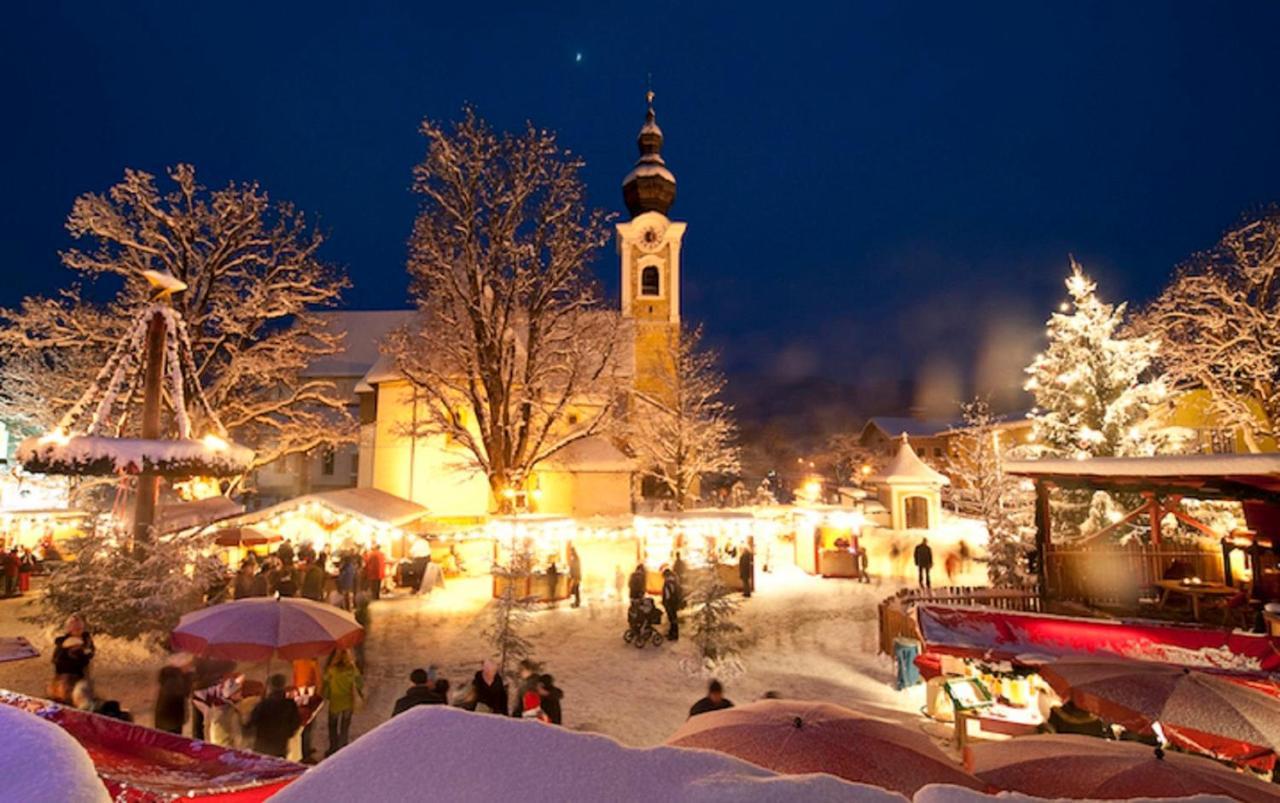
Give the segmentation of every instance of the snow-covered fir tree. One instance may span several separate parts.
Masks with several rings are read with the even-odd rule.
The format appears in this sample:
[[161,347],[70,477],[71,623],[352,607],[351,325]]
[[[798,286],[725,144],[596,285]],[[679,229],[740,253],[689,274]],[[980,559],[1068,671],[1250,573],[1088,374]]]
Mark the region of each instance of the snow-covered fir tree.
[[1264,442],[1280,438],[1280,212],[1274,208],[1228,232],[1214,248],[1196,256],[1180,269],[1172,282],[1142,315],[1137,328],[1162,340],[1157,361],[1171,387],[1201,388],[1209,392],[1212,409],[1225,428],[1239,434],[1250,451],[1262,451]]
[[1025,588],[1031,584],[1032,578],[1027,571],[1027,554],[1034,546],[1033,506],[1034,494],[1020,487],[1019,480],[1004,473],[1003,462],[1017,446],[1002,438],[999,417],[993,414],[986,399],[976,399],[961,406],[965,428],[954,441],[954,453],[948,458],[948,470],[958,499],[962,498],[968,509],[985,523],[988,534],[987,567],[989,580],[994,587]]
[[531,601],[522,593],[532,573],[532,556],[522,539],[512,539],[508,551],[508,560],[503,564],[495,563],[491,573],[504,582],[503,592],[491,603],[491,619],[482,635],[497,657],[499,672],[505,674],[509,667],[530,656],[534,647],[525,634],[530,620]]
[[739,469],[739,455],[735,440],[737,429],[732,417],[732,407],[720,398],[726,381],[716,367],[716,353],[701,348],[702,329],[671,330],[667,337],[665,368],[654,387],[637,393],[629,424],[628,440],[638,459],[642,474],[665,486],[678,510],[683,510],[703,477],[712,474],[735,474]]
[[62,264],[86,279],[108,278],[121,284],[112,301],[104,305],[86,299],[77,285],[53,298],[27,297],[17,309],[0,310],[0,416],[38,430],[48,430],[87,387],[132,323],[133,312],[150,302],[152,292],[143,272],[173,276],[188,286],[171,301],[186,323],[194,361],[194,377],[233,439],[256,450],[255,467],[286,456],[353,439],[355,430],[346,399],[331,382],[304,375],[309,364],[340,349],[342,335],[325,332],[309,311],[335,303],[347,281],[317,256],[325,238],[291,204],[275,202],[255,183],[233,183],[212,192],[198,182],[193,166],[181,164],[168,171],[169,189],[161,189],[153,175],[132,169],[106,193],[89,193],[76,198],[66,226],[79,245],[61,253]]
[[[1122,337],[1126,304],[1111,305],[1098,298],[1096,285],[1072,258],[1072,273],[1065,282],[1070,299],[1047,323],[1048,344],[1026,370],[1028,378],[1024,386],[1036,401],[1031,415],[1035,442],[1041,457],[1077,457],[1150,455],[1162,449],[1166,436],[1155,427],[1150,413],[1166,396],[1164,383],[1146,378],[1159,346],[1155,338],[1143,336]],[[1090,517],[1091,495],[1064,491],[1054,505],[1055,520],[1070,530],[1091,531],[1103,523]]]
[[73,558],[67,561],[47,561],[50,573],[44,594],[39,597],[40,622],[61,622],[74,613],[82,616],[93,631],[123,638],[165,639],[183,614],[200,606],[209,594],[215,597],[226,590],[225,566],[210,552],[209,538],[187,536],[161,539],[151,543],[145,551],[122,549],[129,536],[124,530],[94,530],[66,544]]
[[720,564],[713,559],[705,569],[705,573],[696,583],[689,602],[693,611],[690,624],[693,643],[696,649],[697,671],[705,673],[713,673],[735,670],[741,649],[742,629],[735,619],[741,605],[720,576]]
[[586,207],[581,160],[561,147],[552,133],[530,127],[518,134],[497,133],[468,108],[462,120],[449,128],[426,120],[421,129],[428,145],[425,160],[415,168],[414,188],[424,199],[410,242],[411,291],[420,314],[414,323],[392,334],[383,348],[419,395],[419,433],[448,435],[472,467],[488,476],[496,509],[509,508],[508,489],[521,487],[536,465],[569,444],[600,432],[614,421],[617,320],[603,309],[602,299],[588,266],[594,254],[609,238],[606,213]]

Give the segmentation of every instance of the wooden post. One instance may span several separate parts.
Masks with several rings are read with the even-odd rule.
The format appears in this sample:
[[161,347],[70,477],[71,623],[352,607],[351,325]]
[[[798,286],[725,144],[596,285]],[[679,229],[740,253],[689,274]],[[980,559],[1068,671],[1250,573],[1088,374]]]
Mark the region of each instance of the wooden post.
[[[159,439],[162,435],[162,399],[166,338],[166,327],[163,312],[156,311],[149,323],[147,332],[144,374],[144,393],[141,429],[141,438],[149,440]],[[133,529],[134,550],[138,550],[138,544],[148,544],[153,536],[159,488],[159,477],[155,473],[143,471],[138,479]]]
[[1048,572],[1047,559],[1051,544],[1051,515],[1048,484],[1042,479],[1035,479],[1035,502],[1036,552],[1039,565],[1040,583],[1040,595],[1042,602],[1046,600],[1048,595]]
[[1163,507],[1154,493],[1147,493],[1142,494],[1148,498],[1148,507],[1150,519],[1151,535],[1152,544],[1158,546],[1161,542],[1161,522],[1164,512]]

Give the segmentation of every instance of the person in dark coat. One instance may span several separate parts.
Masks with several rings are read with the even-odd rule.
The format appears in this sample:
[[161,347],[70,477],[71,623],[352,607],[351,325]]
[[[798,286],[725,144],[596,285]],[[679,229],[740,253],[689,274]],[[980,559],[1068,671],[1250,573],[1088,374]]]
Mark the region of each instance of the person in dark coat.
[[745,598],[750,598],[754,589],[754,554],[752,549],[748,546],[743,548],[740,554],[738,567],[739,575],[743,585],[743,594]]
[[[154,710],[154,729],[181,735],[187,718],[187,699],[191,692],[191,676],[176,666],[166,665],[159,670],[159,687]],[[202,738],[199,734],[194,738]]]
[[264,561],[259,570],[250,583],[249,596],[254,597],[268,597],[271,593],[271,566],[269,561]]
[[427,671],[421,668],[412,670],[409,677],[411,685],[404,695],[395,702],[392,713],[393,717],[415,706],[443,704],[444,700],[430,681]]
[[633,601],[643,598],[646,594],[646,570],[644,564],[640,562],[629,578],[629,597]]
[[11,596],[19,593],[20,571],[20,557],[16,546],[10,551],[3,554],[4,596]]
[[931,588],[931,571],[933,564],[933,553],[931,548],[928,544],[927,538],[922,538],[921,542],[915,548],[913,557],[918,573],[918,583],[921,588]]
[[573,598],[572,608],[576,608],[580,607],[581,601],[580,593],[581,579],[582,578],[580,558],[573,544],[569,544],[568,549],[568,564],[570,588],[570,593]]
[[255,579],[253,565],[250,561],[246,560],[241,563],[240,570],[236,573],[233,583],[233,598],[238,600],[252,596],[252,586]]
[[694,703],[689,712],[689,718],[695,716],[714,711],[722,710],[734,707],[732,702],[724,697],[722,684],[718,680],[714,679],[709,683],[707,695]]
[[286,677],[282,674],[273,674],[269,680],[269,689],[264,698],[255,706],[245,724],[245,728],[254,732],[253,748],[257,753],[285,758],[289,741],[302,725],[301,718],[297,705],[285,696]]
[[302,564],[301,597],[315,601],[324,601],[325,572],[315,561],[309,561]]
[[291,569],[295,555],[293,547],[289,540],[284,540],[278,548],[276,554],[280,561],[284,569]]
[[477,705],[484,705],[494,713],[506,716],[509,710],[507,689],[494,661],[487,659],[483,663],[481,669],[476,672],[473,681]]
[[518,718],[524,716],[525,701],[529,694],[537,694],[537,686],[539,682],[541,665],[531,659],[523,659],[519,665],[519,675],[520,681],[516,690],[515,703],[512,707],[511,716]]
[[556,725],[562,725],[561,699],[563,698],[563,691],[554,685],[554,677],[548,673],[538,676],[536,689],[539,697],[539,703],[542,713],[541,720]]
[[53,662],[56,676],[69,676],[77,680],[85,678],[90,664],[95,652],[94,642],[81,617],[74,614],[67,619],[65,633],[54,640]]
[[667,568],[664,572],[664,580],[662,590],[662,602],[669,624],[667,635],[667,639],[671,641],[679,640],[679,611],[684,606],[683,595],[678,576],[673,569]]

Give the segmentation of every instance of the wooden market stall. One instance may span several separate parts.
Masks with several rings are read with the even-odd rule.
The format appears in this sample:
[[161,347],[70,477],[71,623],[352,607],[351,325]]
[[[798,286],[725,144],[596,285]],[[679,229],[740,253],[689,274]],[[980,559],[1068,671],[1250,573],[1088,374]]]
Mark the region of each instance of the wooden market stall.
[[825,505],[813,505],[796,508],[793,516],[795,564],[808,574],[826,577],[859,578],[864,573],[859,541],[865,518],[860,510],[848,507]]

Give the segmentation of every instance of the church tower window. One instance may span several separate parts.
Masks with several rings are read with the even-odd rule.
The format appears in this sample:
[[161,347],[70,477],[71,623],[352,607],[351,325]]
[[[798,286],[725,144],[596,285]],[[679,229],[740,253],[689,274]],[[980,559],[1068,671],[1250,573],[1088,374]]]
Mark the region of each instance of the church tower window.
[[643,268],[641,275],[641,283],[640,294],[643,296],[660,296],[660,273],[658,267],[650,265]]

